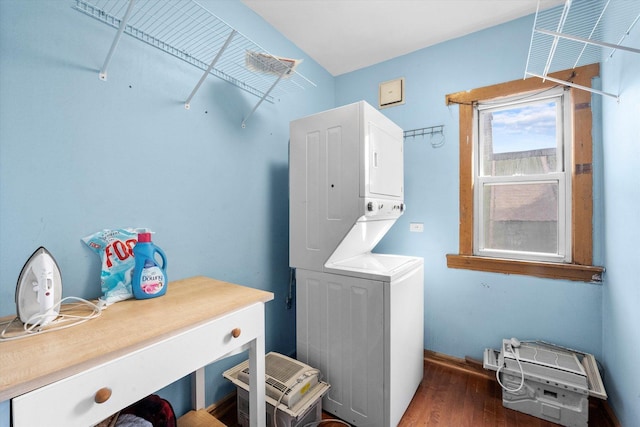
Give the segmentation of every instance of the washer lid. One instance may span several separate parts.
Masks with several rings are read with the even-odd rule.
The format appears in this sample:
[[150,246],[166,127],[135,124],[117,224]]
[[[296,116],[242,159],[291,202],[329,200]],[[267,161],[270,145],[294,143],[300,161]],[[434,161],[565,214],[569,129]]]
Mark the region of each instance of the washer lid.
[[369,252],[337,262],[325,264],[325,271],[338,274],[367,278],[377,280],[391,280],[398,277],[411,270],[423,264],[423,259],[419,257],[396,255],[378,254]]

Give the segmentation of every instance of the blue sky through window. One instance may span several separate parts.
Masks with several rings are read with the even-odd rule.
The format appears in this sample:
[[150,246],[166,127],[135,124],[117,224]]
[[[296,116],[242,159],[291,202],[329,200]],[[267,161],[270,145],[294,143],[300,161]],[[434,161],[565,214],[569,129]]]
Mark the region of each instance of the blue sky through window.
[[494,153],[515,152],[549,148],[556,148],[556,101],[548,101],[519,107],[493,111],[492,132]]

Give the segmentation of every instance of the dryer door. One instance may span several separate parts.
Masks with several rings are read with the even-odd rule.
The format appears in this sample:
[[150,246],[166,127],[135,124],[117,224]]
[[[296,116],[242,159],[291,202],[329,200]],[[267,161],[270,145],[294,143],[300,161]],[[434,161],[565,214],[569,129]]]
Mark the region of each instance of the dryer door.
[[369,191],[372,196],[376,195],[381,196],[403,198],[403,139],[401,131],[398,135],[393,134],[371,122],[368,123],[369,151],[369,171],[368,175],[369,179]]

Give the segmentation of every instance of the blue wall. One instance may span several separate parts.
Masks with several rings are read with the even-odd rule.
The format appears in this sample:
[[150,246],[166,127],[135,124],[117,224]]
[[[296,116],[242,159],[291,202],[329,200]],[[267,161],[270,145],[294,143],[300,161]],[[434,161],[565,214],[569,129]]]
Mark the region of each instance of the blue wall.
[[[242,129],[241,120],[260,99],[214,77],[208,79],[191,103],[191,110],[185,110],[184,102],[203,72],[132,38],[124,36],[111,62],[107,82],[99,81],[98,74],[116,31],[72,9],[73,0],[1,0],[0,5],[0,295],[0,316],[15,313],[14,292],[22,264],[38,246],[43,245],[53,253],[62,270],[64,295],[92,298],[99,296],[100,259],[79,239],[103,228],[148,227],[155,231],[154,240],[167,253],[169,280],[204,275],[275,292],[275,300],[267,304],[267,349],[292,354],[295,350],[295,310],[284,307],[289,281],[288,254],[288,158],[289,120],[335,106],[333,77],[239,1],[200,1],[203,5],[266,49],[279,55],[305,59],[298,70],[318,87],[283,97],[280,102],[262,104]],[[208,404],[217,400],[233,388],[219,373],[240,360],[235,358],[209,370]],[[177,411],[184,411],[189,404],[189,381],[183,381],[160,393],[169,396]]]
[[[605,365],[608,370],[607,391],[619,419],[624,426],[640,426],[640,336],[640,286],[637,269],[640,262],[637,245],[640,240],[640,180],[637,175],[640,162],[640,70],[640,55],[627,53],[619,51],[602,65],[603,90],[613,93],[621,93],[619,102],[609,98],[603,99],[603,145],[605,178],[604,182],[606,278],[603,299],[603,348]],[[640,47],[640,30],[637,26],[623,45]]]

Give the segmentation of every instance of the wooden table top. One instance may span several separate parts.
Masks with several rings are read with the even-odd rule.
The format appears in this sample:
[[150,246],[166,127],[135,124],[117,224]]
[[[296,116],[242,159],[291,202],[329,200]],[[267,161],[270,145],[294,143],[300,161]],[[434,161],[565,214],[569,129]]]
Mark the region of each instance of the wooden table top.
[[75,374],[196,326],[257,303],[264,303],[273,299],[273,293],[201,276],[169,282],[166,294],[161,297],[143,300],[129,299],[108,306],[99,317],[73,327],[10,341],[0,341],[0,402]]

